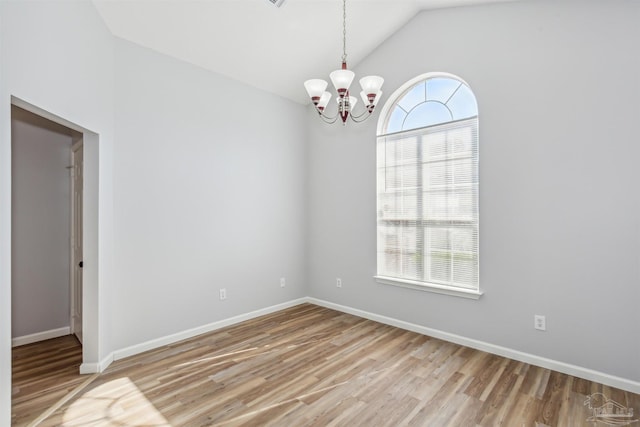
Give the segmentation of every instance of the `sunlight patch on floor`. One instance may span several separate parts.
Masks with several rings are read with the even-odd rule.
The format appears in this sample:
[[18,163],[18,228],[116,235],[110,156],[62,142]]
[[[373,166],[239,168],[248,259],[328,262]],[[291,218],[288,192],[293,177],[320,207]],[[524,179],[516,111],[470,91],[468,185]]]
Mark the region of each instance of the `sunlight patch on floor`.
[[108,382],[84,394],[75,401],[64,413],[62,426],[66,427],[79,426],[107,426],[130,427],[140,426],[171,427],[171,425],[129,378],[125,377]]

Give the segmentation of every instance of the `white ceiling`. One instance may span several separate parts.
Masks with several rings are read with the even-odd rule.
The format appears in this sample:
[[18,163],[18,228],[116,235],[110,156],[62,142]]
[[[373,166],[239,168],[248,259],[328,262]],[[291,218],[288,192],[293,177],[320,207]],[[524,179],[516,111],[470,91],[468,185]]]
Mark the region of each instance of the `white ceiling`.
[[[92,0],[110,30],[116,36],[221,74],[303,104],[309,102],[302,81],[312,78],[328,79],[328,74],[340,66],[342,51],[342,0],[287,0],[279,9],[266,0]],[[421,10],[515,0],[347,0],[347,59],[350,69]]]

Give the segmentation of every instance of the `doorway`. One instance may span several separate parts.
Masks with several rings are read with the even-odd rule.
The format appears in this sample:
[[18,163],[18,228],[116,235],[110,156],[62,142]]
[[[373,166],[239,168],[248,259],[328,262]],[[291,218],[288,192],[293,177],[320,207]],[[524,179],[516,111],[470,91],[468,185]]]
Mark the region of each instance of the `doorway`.
[[69,267],[72,254],[70,250],[71,232],[72,181],[70,177],[73,172],[69,167],[73,139],[78,137],[73,130],[13,105],[11,111],[12,151],[12,318],[12,346],[22,345],[70,334],[70,290],[73,276]]
[[[72,166],[72,147],[79,147],[78,142],[82,141],[82,182],[82,195],[80,205],[82,212],[81,235],[76,235],[81,243],[81,272],[82,284],[76,287],[79,292],[71,293],[70,284],[75,272],[70,263],[78,264],[70,248],[71,239],[67,240],[66,247],[67,262],[64,267],[69,275],[69,282],[67,282],[66,317],[67,334],[79,332],[82,340],[82,363],[80,367],[80,374],[100,372],[108,363],[108,359],[100,361],[99,344],[100,319],[99,286],[99,195],[99,166],[100,162],[99,147],[100,136],[94,132],[16,97],[12,96],[11,101],[12,110],[16,107],[71,130],[72,134],[69,150],[65,154],[65,167]],[[82,315],[74,325],[72,332],[71,311],[72,294],[77,302],[73,309],[81,309]],[[70,170],[66,170],[67,177],[66,187],[69,191]],[[17,171],[12,165],[11,173],[13,177]],[[32,295],[38,298],[42,304],[42,295]],[[67,208],[72,209],[72,204],[68,201]],[[12,267],[11,275],[13,283],[14,272]],[[12,258],[16,255],[12,246]],[[71,228],[71,220],[66,223]],[[14,202],[12,197],[12,211]]]

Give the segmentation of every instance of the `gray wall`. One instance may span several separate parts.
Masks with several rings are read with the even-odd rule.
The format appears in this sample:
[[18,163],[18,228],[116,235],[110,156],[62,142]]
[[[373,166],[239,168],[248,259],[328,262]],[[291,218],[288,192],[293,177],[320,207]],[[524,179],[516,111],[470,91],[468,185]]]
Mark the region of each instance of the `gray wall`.
[[[305,296],[304,266],[305,216],[304,170],[306,139],[306,119],[304,107],[122,40],[116,42],[116,138],[115,157],[116,256],[117,278],[114,288],[115,301],[111,318],[114,348],[119,349]],[[219,301],[219,288],[227,288],[227,300]],[[285,288],[280,287],[280,276],[288,280]]]
[[69,170],[65,168],[70,164],[70,150],[72,139],[69,130],[52,124],[18,108],[12,108],[12,255],[12,334],[13,338],[69,326],[70,240],[70,189]]
[[[376,72],[385,77],[386,97],[406,81],[429,70],[451,72],[466,80],[477,95],[480,117],[480,287],[486,294],[478,301],[376,284],[375,146],[376,116],[364,126],[328,127],[313,121],[309,149],[309,208],[308,273],[311,296],[450,333],[637,381],[640,377],[637,305],[640,300],[640,173],[637,122],[640,111],[640,59],[635,53],[640,36],[640,3],[631,1],[531,1],[422,12],[357,67],[358,76]],[[547,315],[547,332],[533,329],[533,314]],[[335,277],[343,278],[343,288],[335,288]]]

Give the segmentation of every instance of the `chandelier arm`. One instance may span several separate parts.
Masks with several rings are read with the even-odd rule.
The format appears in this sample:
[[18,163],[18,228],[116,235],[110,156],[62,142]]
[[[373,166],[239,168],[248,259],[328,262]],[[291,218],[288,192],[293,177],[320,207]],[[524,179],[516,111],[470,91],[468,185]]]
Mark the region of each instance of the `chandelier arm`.
[[320,113],[319,116],[324,122],[328,124],[332,124],[336,122],[338,117],[338,114],[332,117],[328,116],[323,113]]
[[365,109],[365,110],[361,112],[361,113],[357,115],[352,111],[351,112],[351,116],[352,116],[357,119],[358,119],[365,116],[365,115],[369,115],[372,113],[368,111],[370,110]]
[[360,123],[363,122],[369,118],[372,114],[367,111],[364,112],[358,116],[350,115],[352,121],[356,123]]
[[[354,122],[361,122],[365,120],[370,116],[372,115],[373,111],[369,111],[368,109],[365,109],[361,114],[357,115],[353,114],[353,112],[351,112],[350,116]],[[362,120],[358,120],[362,118],[364,117],[364,119]]]

